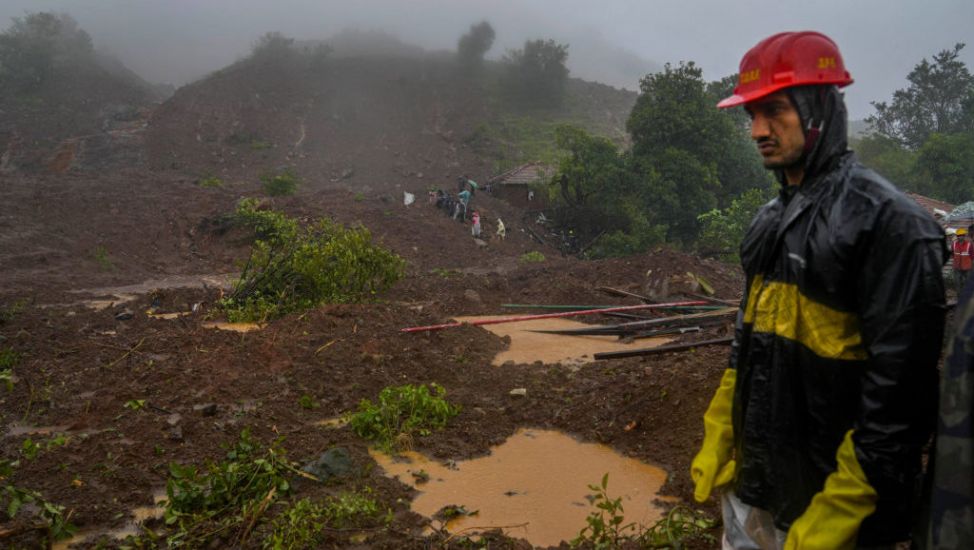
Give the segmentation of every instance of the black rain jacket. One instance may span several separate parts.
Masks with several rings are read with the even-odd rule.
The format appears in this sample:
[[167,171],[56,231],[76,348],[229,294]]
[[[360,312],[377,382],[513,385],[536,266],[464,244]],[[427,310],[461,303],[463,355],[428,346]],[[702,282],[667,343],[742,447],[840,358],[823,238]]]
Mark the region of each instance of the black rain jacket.
[[[860,526],[858,543],[863,546],[885,544],[908,539],[915,491],[921,469],[921,451],[935,427],[938,377],[936,367],[941,348],[945,314],[944,286],[941,269],[947,252],[943,230],[924,210],[877,174],[861,165],[847,148],[845,110],[835,89],[820,97],[825,106],[814,150],[806,155],[806,176],[799,187],[783,186],[779,196],[760,209],[743,240],[740,255],[747,280],[729,366],[737,369],[733,416],[737,468],[734,490],[742,502],[770,511],[778,528],[786,531],[837,468],[836,452],[847,430],[852,430],[856,456],[866,478],[878,495],[876,509]],[[808,119],[808,107],[793,95],[803,119]]]

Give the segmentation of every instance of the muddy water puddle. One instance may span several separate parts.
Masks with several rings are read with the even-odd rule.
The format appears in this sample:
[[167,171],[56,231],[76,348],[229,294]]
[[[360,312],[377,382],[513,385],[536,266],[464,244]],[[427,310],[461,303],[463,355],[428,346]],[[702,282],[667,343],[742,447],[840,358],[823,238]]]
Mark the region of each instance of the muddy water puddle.
[[447,523],[446,528],[451,532],[475,532],[500,527],[510,536],[524,538],[537,546],[548,546],[573,539],[586,524],[585,518],[594,509],[586,497],[592,493],[587,485],[598,484],[607,472],[609,498],[621,497],[627,521],[646,526],[651,525],[662,516],[663,510],[653,503],[654,499],[671,500],[657,494],[667,477],[664,470],[622,455],[603,445],[579,442],[566,435],[553,431],[522,429],[501,445],[492,449],[490,455],[445,466],[415,452],[405,453],[400,460],[370,450],[373,457],[389,476],[416,488],[419,492],[412,504],[413,511],[431,518],[446,505],[462,506],[468,511],[477,511],[477,515],[463,516]]
[[205,328],[210,328],[220,330],[244,333],[259,330],[264,326],[257,323],[236,323],[217,321],[212,321],[210,322],[205,322],[201,325]]
[[130,536],[138,536],[142,523],[149,520],[162,518],[164,511],[162,504],[166,499],[167,495],[163,488],[153,493],[154,505],[148,506],[136,507],[129,512],[133,518],[122,527],[117,529],[101,530],[97,529],[87,530],[78,533],[69,539],[56,542],[51,546],[52,550],[68,550],[72,545],[90,541],[95,541],[103,536],[111,539],[122,540]]
[[[508,349],[496,355],[492,363],[499,366],[510,360],[517,363],[531,363],[537,361],[548,363],[579,364],[590,362],[595,353],[654,347],[671,342],[671,338],[661,338],[641,339],[631,343],[622,342],[615,336],[581,336],[538,333],[533,331],[546,330],[560,330],[592,327],[583,323],[563,318],[555,318],[488,325],[481,327],[501,337],[509,336],[511,340]],[[501,318],[493,316],[456,317],[457,321],[465,322]]]

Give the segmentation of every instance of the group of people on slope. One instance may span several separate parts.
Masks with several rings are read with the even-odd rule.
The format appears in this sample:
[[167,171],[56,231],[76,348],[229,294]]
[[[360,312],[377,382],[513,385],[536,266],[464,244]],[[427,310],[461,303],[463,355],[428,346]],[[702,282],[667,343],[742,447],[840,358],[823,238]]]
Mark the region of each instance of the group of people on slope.
[[[470,204],[479,185],[464,174],[457,179],[457,193],[455,197],[441,189],[429,192],[429,202],[438,208],[442,209],[455,220],[465,223],[470,211],[471,233],[474,238],[482,238],[481,214],[477,209],[471,209]],[[506,236],[506,229],[501,219],[498,217],[496,235],[503,240]]]

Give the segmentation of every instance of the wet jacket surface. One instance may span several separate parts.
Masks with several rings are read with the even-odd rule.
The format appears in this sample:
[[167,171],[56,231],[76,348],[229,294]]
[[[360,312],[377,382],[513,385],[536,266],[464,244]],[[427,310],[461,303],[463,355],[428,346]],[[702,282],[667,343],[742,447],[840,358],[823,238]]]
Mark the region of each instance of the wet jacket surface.
[[842,137],[826,143],[800,187],[783,187],[780,196],[760,209],[740,248],[747,282],[729,367],[737,369],[733,416],[737,472],[733,488],[742,502],[770,511],[778,528],[785,530],[801,515],[837,465],[836,453],[847,431],[851,430],[857,464],[878,496],[875,512],[864,520],[859,529],[859,545],[885,544],[908,539],[920,468],[920,454],[935,427],[938,377],[936,367],[942,343],[945,303],[941,268],[947,255],[943,230],[924,210],[877,174],[858,163]]

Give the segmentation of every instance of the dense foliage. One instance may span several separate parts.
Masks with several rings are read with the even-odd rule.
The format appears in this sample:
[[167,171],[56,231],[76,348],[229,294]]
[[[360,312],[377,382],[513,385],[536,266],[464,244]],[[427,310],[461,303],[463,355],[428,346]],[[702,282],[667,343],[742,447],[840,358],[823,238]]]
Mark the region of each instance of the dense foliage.
[[383,388],[375,403],[367,399],[361,400],[357,412],[351,416],[350,423],[352,428],[359,436],[375,441],[379,448],[387,452],[410,449],[413,437],[430,435],[434,429],[443,429],[449,420],[459,414],[461,408],[446,401],[446,389],[433,382],[430,386],[424,385],[407,385]]
[[730,206],[734,199],[751,189],[765,189],[771,182],[745,132],[746,126],[741,113],[717,111],[715,104],[733,82],[731,78],[708,84],[703,80],[700,69],[691,62],[674,67],[666,64],[664,71],[646,76],[641,83],[641,93],[627,123],[632,143],[631,151],[621,152],[611,141],[588,134],[579,128],[563,127],[557,133],[557,143],[563,154],[551,191],[555,222],[578,234],[581,242],[593,242],[587,253],[597,257],[637,253],[664,241],[692,246],[700,236],[702,214]]
[[325,218],[308,226],[302,226],[293,219],[279,213],[260,210],[254,201],[245,201],[238,206],[237,219],[255,230],[259,238],[254,244],[250,258],[230,295],[220,302],[231,321],[264,321],[297,311],[309,309],[324,303],[346,303],[368,301],[403,277],[405,264],[402,258],[372,242],[371,233],[364,227],[346,228]]
[[509,50],[503,60],[505,70],[501,83],[503,88],[516,103],[528,107],[549,107],[561,105],[564,97],[565,87],[569,72],[566,63],[568,55],[568,45],[557,43],[553,40],[526,40],[523,48]]
[[853,144],[863,162],[902,188],[954,203],[974,200],[974,78],[959,57],[964,45],[958,44],[952,49],[944,50],[933,56],[932,61],[924,59],[908,74],[909,87],[894,92],[892,102],[873,102],[877,112],[866,120],[873,131]]

